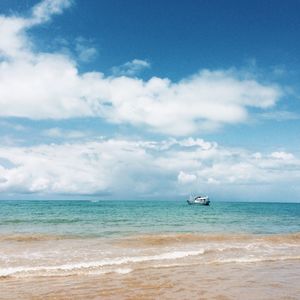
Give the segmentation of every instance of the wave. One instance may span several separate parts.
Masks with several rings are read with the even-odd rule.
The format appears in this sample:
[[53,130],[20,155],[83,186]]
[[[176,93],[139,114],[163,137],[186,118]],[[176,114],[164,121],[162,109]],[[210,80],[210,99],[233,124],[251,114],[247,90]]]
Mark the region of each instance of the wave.
[[220,259],[207,262],[207,264],[220,264],[239,263],[244,263],[263,262],[270,262],[283,261],[287,261],[300,260],[300,256],[283,256],[281,257],[255,257],[257,258],[252,257],[236,258]]
[[[165,263],[166,260],[170,261],[191,256],[197,256],[203,254],[205,251],[187,251],[185,252],[171,252],[158,255],[134,257],[128,257],[111,259],[107,259],[91,262],[65,264],[53,266],[21,267],[13,267],[0,269],[0,279],[3,279],[11,277],[25,277],[48,276],[61,276],[84,275],[103,275],[109,273],[127,274],[137,269],[154,268],[165,268],[184,267],[194,265],[211,265],[234,264],[240,264],[287,261],[300,261],[300,255],[291,256],[289,255],[285,256],[267,257],[269,256],[257,257],[246,257],[224,258],[215,259],[206,261],[206,260],[175,263]],[[133,268],[132,264],[136,263],[151,262],[155,261],[162,261],[158,264],[137,267]],[[125,266],[131,263],[130,267]],[[123,267],[119,266],[126,265]]]
[[167,260],[171,260],[178,259],[190,256],[196,256],[204,253],[203,249],[195,251],[176,251],[163,253],[161,254],[144,256],[122,257],[103,259],[99,261],[68,264],[64,264],[55,266],[48,266],[26,267],[13,267],[5,268],[0,270],[0,277],[6,277],[14,275],[36,275],[40,276],[44,274],[48,276],[52,273],[54,276],[58,272],[73,271],[87,269],[92,269],[110,266],[115,266],[132,263],[136,263],[152,261]]

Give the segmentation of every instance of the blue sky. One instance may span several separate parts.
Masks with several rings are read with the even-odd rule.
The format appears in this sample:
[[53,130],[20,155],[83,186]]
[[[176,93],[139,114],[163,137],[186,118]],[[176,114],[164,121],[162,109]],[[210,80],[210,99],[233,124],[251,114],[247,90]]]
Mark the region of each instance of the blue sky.
[[0,148],[0,184],[1,198],[68,199],[84,199],[92,197],[111,199],[140,199],[183,198],[191,192],[204,192],[219,200],[282,201],[282,194],[286,195],[288,201],[300,201],[300,101],[299,97],[300,51],[299,32],[300,28],[299,1],[185,1],[107,1],[57,0],[31,1],[1,0],[0,35],[0,133],[2,141]]

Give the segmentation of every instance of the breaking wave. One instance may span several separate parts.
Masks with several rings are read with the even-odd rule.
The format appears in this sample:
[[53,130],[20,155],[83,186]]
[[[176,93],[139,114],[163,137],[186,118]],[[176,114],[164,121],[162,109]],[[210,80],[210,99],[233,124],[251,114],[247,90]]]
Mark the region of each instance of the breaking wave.
[[[136,263],[153,261],[168,260],[172,260],[182,258],[189,256],[194,256],[199,255],[204,253],[203,249],[196,251],[177,251],[164,253],[155,255],[141,256],[103,259],[99,261],[65,264],[54,266],[23,267],[16,267],[0,269],[0,277],[6,277],[14,275],[22,276],[23,275],[27,276],[32,275],[40,276],[45,275],[49,276],[54,275],[59,275],[60,273],[64,273],[61,275],[69,275],[76,274],[76,271],[92,270],[98,268],[116,266],[132,263]],[[122,268],[120,274],[125,270]]]

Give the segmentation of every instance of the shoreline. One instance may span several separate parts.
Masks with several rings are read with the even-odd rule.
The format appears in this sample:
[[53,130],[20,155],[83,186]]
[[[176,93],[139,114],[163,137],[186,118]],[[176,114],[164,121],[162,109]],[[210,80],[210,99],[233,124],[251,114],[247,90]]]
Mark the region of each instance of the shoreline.
[[78,274],[83,275],[95,272],[108,273],[115,269],[123,268],[133,270],[141,264],[148,264],[149,268],[155,263],[162,266],[166,263],[183,263],[187,265],[196,263],[200,266],[212,264],[243,263],[290,261],[300,261],[300,231],[299,233],[262,235],[258,234],[222,234],[218,233],[210,234],[190,233],[138,234],[118,237],[94,238],[68,237],[49,235],[23,235],[0,236],[0,278],[17,277],[52,276],[69,276]]

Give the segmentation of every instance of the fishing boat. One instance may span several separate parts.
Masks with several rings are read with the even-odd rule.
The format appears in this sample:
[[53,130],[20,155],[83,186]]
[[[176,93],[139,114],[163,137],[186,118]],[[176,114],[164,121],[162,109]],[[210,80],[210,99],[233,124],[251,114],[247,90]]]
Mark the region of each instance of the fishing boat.
[[189,205],[195,205],[193,204],[200,205],[204,205],[208,206],[210,203],[209,197],[207,196],[198,196],[194,197],[190,196],[190,197],[187,201]]

